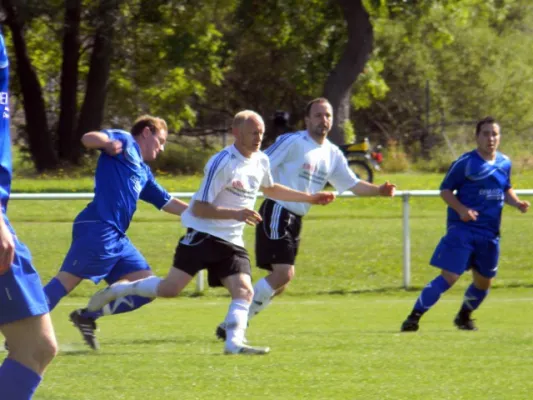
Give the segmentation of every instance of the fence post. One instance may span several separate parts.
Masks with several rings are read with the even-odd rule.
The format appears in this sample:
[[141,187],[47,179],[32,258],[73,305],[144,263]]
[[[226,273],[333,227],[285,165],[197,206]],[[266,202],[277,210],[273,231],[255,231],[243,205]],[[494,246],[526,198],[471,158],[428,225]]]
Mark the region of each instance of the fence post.
[[404,289],[408,289],[410,285],[411,272],[410,259],[410,226],[409,228],[410,208],[409,201],[410,193],[406,191],[402,195],[403,224],[403,283]]

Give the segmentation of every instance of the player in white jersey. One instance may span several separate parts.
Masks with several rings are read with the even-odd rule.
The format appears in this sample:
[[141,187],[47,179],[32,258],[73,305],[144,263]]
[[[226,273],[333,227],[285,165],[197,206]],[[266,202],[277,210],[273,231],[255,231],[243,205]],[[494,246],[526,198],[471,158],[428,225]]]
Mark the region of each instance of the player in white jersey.
[[267,196],[283,201],[304,202],[315,204],[327,204],[335,198],[334,193],[320,192],[312,194],[294,190],[274,182],[271,175],[268,156],[259,151],[264,131],[263,119],[255,112],[246,110],[235,115],[232,128],[236,143],[213,156],[206,165],[205,176],[199,189],[192,198],[189,208],[182,215],[182,222],[188,232],[181,238],[176,251],[172,268],[165,279],[152,277],[132,283],[116,283],[93,296],[88,305],[89,310],[99,309],[116,298],[131,295],[150,297],[176,297],[201,269],[207,269],[209,286],[225,286],[231,294],[232,299],[225,321],[227,333],[224,350],[226,354],[266,354],[270,349],[249,346],[244,343],[249,309],[253,295],[250,260],[242,239],[244,224],[255,225],[261,221],[261,216],[253,209],[258,192],[261,188]]
[[[346,159],[338,147],[326,138],[332,126],[333,117],[331,104],[324,98],[317,98],[308,103],[304,113],[307,130],[280,136],[265,152],[269,157],[274,181],[296,190],[312,193],[320,192],[329,181],[340,193],[349,190],[360,196],[394,196],[395,186],[387,182],[379,186],[358,179],[349,167]],[[267,306],[273,297],[284,290],[295,274],[295,260],[299,246],[302,217],[306,215],[310,208],[309,204],[286,201],[274,201],[268,194],[259,211],[262,221],[256,227],[256,254],[257,264],[260,268],[269,270],[270,274],[257,282],[254,288],[254,296],[249,312],[250,319]],[[226,324],[222,323],[217,327],[216,334],[221,340],[226,338]]]

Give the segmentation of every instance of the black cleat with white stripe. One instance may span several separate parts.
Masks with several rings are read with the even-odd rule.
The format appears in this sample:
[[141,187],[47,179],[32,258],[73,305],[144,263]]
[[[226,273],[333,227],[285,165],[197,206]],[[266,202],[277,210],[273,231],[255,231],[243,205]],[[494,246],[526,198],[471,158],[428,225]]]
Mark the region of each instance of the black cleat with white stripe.
[[97,328],[95,320],[92,318],[84,317],[83,314],[84,309],[77,309],[72,312],[69,317],[74,326],[78,328],[86,344],[94,350],[99,350],[99,344],[96,338],[95,332]]

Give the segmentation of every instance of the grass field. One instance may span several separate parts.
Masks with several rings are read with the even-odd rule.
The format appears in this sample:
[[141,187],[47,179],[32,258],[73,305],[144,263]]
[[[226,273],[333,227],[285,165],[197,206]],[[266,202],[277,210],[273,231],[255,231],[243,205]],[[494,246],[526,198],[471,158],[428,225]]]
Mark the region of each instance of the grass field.
[[[513,209],[505,209],[502,237],[502,255],[496,287],[476,315],[480,332],[457,332],[451,324],[469,278],[460,281],[423,320],[420,333],[398,334],[399,326],[411,308],[419,290],[437,271],[426,265],[437,241],[444,232],[445,208],[438,198],[412,199],[412,291],[402,290],[401,200],[397,199],[349,199],[339,199],[329,207],[315,207],[305,219],[302,246],[297,265],[297,277],[284,296],[275,300],[269,309],[252,321],[248,336],[252,343],[271,346],[273,353],[265,357],[222,357],[222,345],[213,336],[215,326],[225,315],[229,299],[222,290],[208,290],[203,296],[193,297],[193,286],[180,299],[155,302],[134,313],[99,319],[102,350],[96,354],[85,349],[77,331],[69,325],[67,316],[72,309],[82,306],[95,289],[92,284],[83,284],[52,313],[61,350],[36,397],[43,400],[114,399],[219,399],[239,398],[262,399],[528,399],[533,386],[530,378],[533,344],[531,303],[533,299],[529,242],[532,215],[521,215]],[[69,246],[72,219],[85,206],[86,201],[11,201],[9,214],[20,238],[30,246],[43,281],[47,282],[56,272]],[[177,219],[142,203],[129,231],[130,238],[140,248],[159,276],[168,271],[177,239],[183,231]],[[391,179],[401,189],[437,189],[442,175],[407,175],[378,176],[378,180]],[[91,190],[75,180],[17,182],[16,191]],[[199,178],[165,178],[162,183],[171,190],[194,191]],[[526,174],[515,178],[517,188],[533,188],[533,175]],[[253,255],[253,229],[246,229],[246,240]],[[262,275],[254,269],[254,279]]]

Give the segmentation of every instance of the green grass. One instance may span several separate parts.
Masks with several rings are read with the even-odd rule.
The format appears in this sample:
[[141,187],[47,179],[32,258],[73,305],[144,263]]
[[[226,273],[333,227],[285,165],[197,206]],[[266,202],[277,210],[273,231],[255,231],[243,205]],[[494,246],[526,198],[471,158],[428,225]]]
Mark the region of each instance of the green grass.
[[[51,176],[44,174],[33,178],[21,177],[16,176],[13,182],[13,192],[25,192],[29,193],[50,192],[92,192],[94,187],[93,176],[70,176],[55,175]],[[398,189],[403,190],[411,190],[438,189],[443,178],[443,174],[433,173],[420,173],[412,172],[410,173],[377,173],[375,177],[375,183],[380,184],[387,180],[397,185]],[[185,192],[196,191],[200,184],[202,175],[178,176],[159,173],[157,179],[168,191],[175,192]],[[513,183],[516,188],[522,189],[533,188],[533,170],[514,174],[513,179]]]
[[[445,207],[439,198],[411,198],[412,266],[413,291],[402,291],[401,199],[344,198],[327,207],[314,207],[305,220],[301,250],[297,263],[297,276],[283,297],[275,300],[270,309],[253,321],[248,335],[252,342],[272,346],[272,354],[265,357],[223,357],[221,344],[214,340],[213,329],[224,317],[229,300],[223,289],[207,290],[201,297],[191,297],[194,287],[188,287],[180,299],[155,302],[134,313],[99,320],[102,349],[98,354],[86,351],[78,332],[69,325],[67,316],[72,309],[84,305],[95,286],[85,282],[52,313],[61,349],[35,399],[43,400],[124,399],[209,399],[213,398],[296,399],[528,399],[531,390],[530,369],[533,338],[530,327],[533,278],[530,269],[530,251],[527,244],[532,223],[530,214],[522,215],[509,208],[504,211],[501,264],[495,287],[476,315],[481,331],[474,333],[457,332],[451,323],[469,279],[466,275],[424,319],[420,333],[400,335],[397,330],[416,299],[418,290],[438,272],[427,264],[435,245],[444,232]],[[14,201],[10,203],[9,214],[20,238],[29,245],[42,278],[45,283],[56,273],[69,246],[73,219],[87,201]],[[129,232],[130,238],[143,253],[158,275],[164,275],[169,269],[177,239],[183,232],[179,219],[141,203]],[[442,175],[399,174],[378,176],[378,183],[388,178],[402,189],[436,189]],[[174,177],[163,183],[174,184],[177,190],[195,191],[199,178],[178,179]],[[520,188],[533,188],[533,175],[523,174],[515,179]],[[245,237],[249,250],[253,255],[253,229],[247,228]],[[35,182],[19,182],[19,187],[25,191]],[[263,274],[254,268],[254,279]],[[48,181],[38,182],[46,191]],[[52,184],[57,185],[74,183],[67,181]]]
[[272,353],[264,357],[222,356],[222,343],[216,341],[213,334],[216,323],[223,318],[228,304],[228,299],[184,298],[176,300],[159,300],[133,313],[100,319],[100,337],[102,348],[97,354],[85,349],[77,331],[67,323],[68,311],[84,304],[80,299],[66,299],[52,314],[60,344],[60,353],[49,369],[36,400],[78,400],[109,399],[142,400],[242,398],[253,399],[451,399],[528,399],[532,388],[530,366],[532,361],[533,341],[530,322],[532,316],[530,291],[522,289],[493,291],[477,315],[480,332],[459,332],[450,323],[461,302],[461,291],[453,289],[423,320],[419,333],[399,334],[399,325],[412,306],[415,293],[387,293],[337,296],[285,297],[276,300],[264,313],[253,320],[247,336],[253,343],[271,345]]

